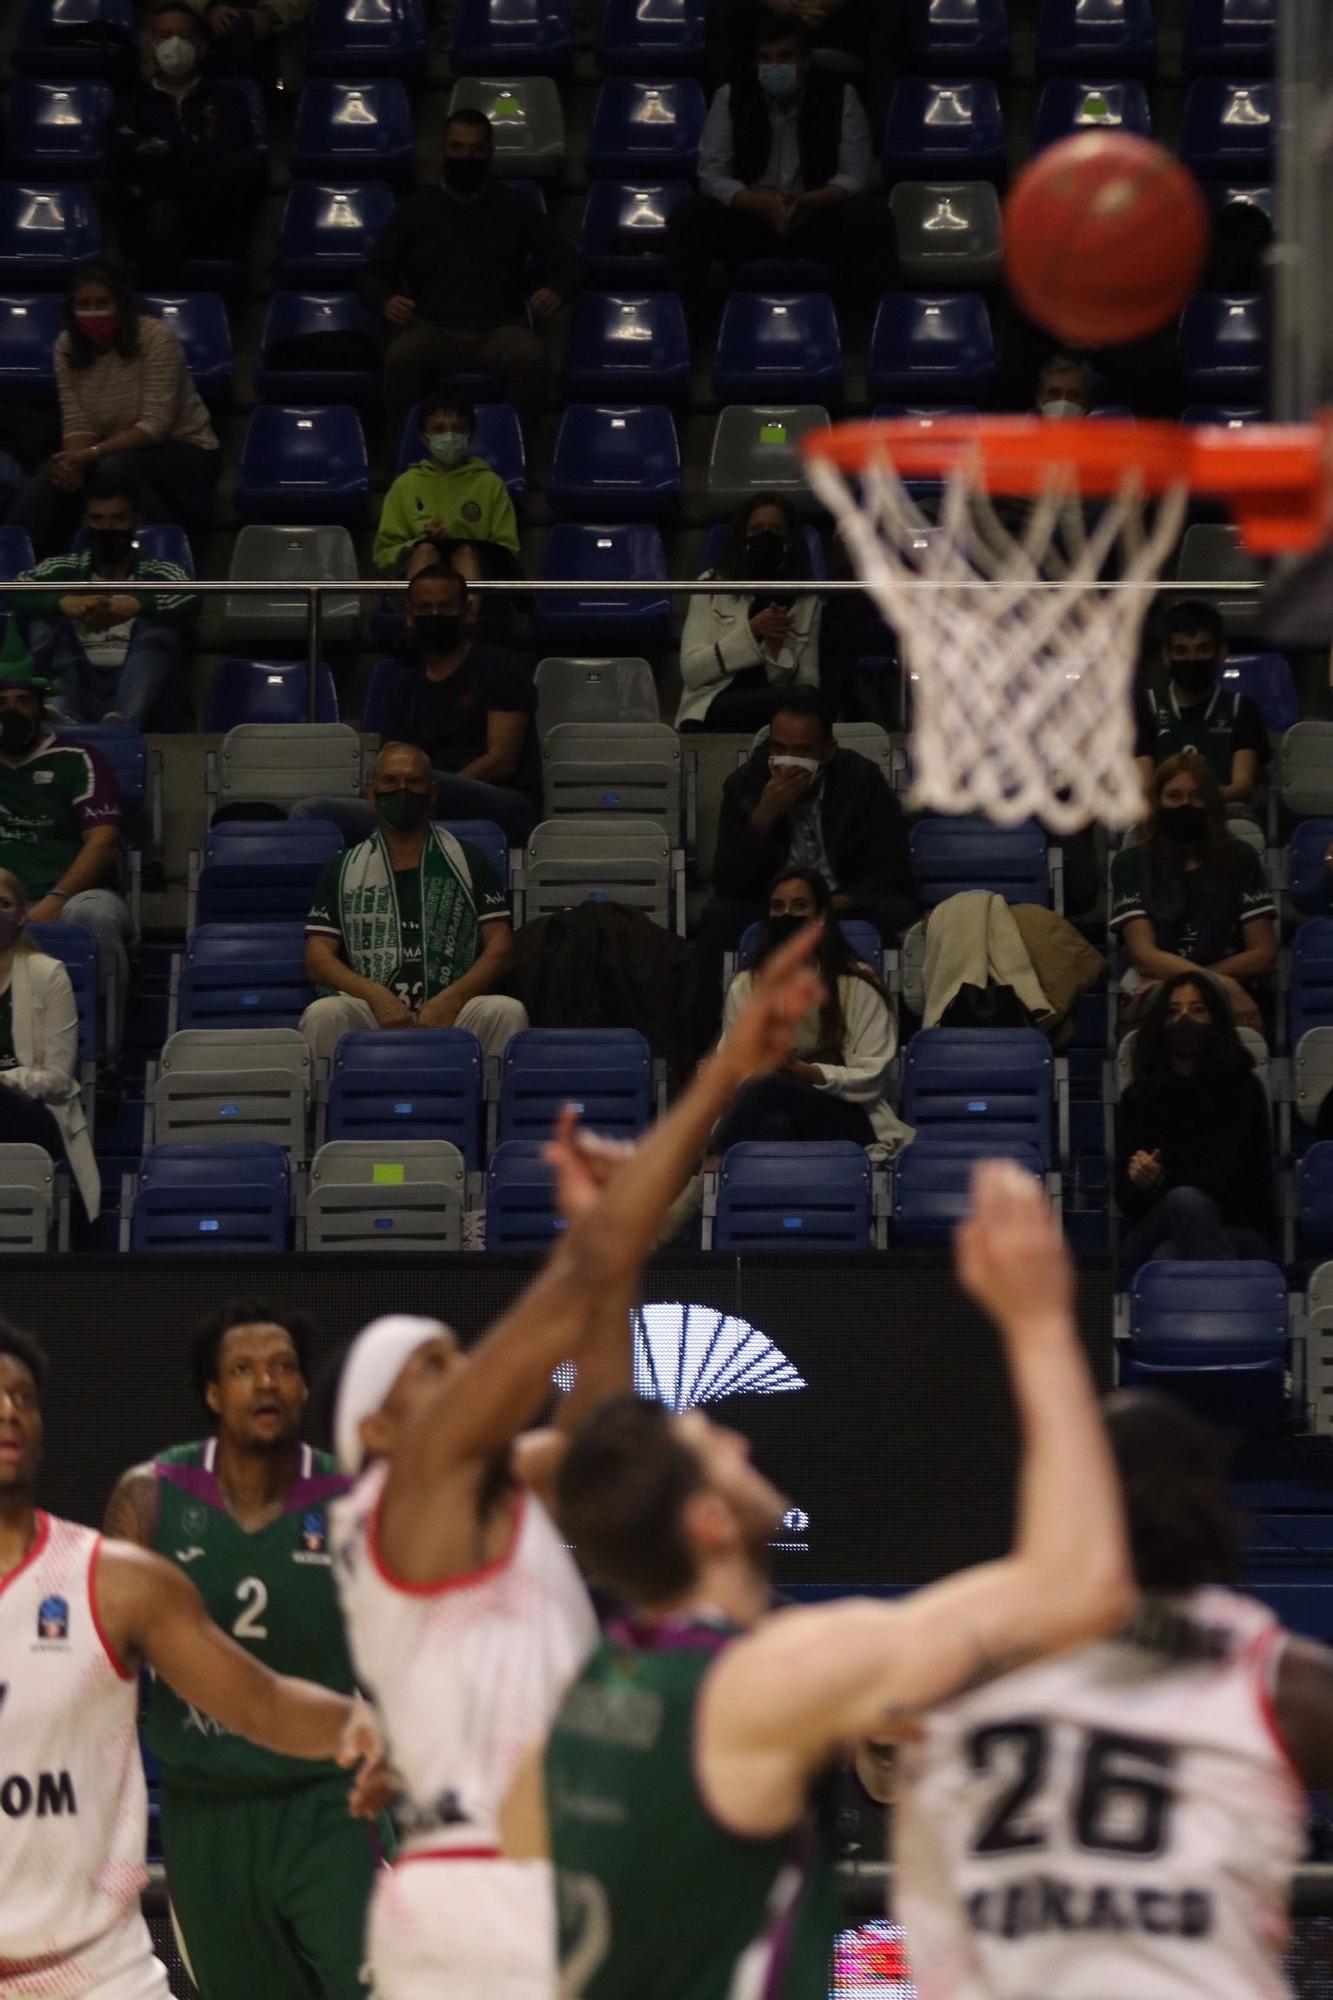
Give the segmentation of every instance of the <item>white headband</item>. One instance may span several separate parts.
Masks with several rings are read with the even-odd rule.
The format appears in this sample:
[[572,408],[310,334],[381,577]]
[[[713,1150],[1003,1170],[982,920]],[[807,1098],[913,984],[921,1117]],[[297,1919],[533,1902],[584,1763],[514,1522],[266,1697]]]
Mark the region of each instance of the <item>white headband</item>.
[[394,1313],[374,1320],[359,1333],[349,1350],[344,1363],[337,1396],[334,1430],[335,1450],[345,1472],[353,1476],[361,1471],[366,1453],[359,1434],[362,1421],[381,1407],[406,1361],[419,1347],[449,1331],[440,1321]]

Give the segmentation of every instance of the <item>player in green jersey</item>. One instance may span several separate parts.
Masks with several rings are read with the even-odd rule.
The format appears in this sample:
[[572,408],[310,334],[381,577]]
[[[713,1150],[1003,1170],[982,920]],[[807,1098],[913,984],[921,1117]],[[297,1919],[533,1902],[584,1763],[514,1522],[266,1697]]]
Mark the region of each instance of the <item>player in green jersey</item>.
[[[334,1460],[299,1441],[306,1402],[310,1325],[298,1314],[235,1298],[204,1322],[192,1341],[194,1382],[216,1425],[216,1436],[169,1450],[122,1476],[107,1511],[106,1532],[151,1548],[189,1575],[218,1625],[270,1667],[351,1694],[355,1686],[330,1566],[327,1508],[347,1486]],[[144,1737],[161,1764],[161,1827],[174,1921],[190,1973],[202,2000],[293,2000],[303,1995],[360,2000],[366,1908],[387,1830],[350,1818],[348,1777],[333,1764],[313,1765],[260,1750],[206,1717],[158,1680],[149,1698]]]
[[978,1167],[972,1217],[957,1232],[958,1275],[1002,1331],[1024,1436],[1019,1519],[1012,1553],[893,1603],[853,1600],[770,1615],[769,1547],[787,1503],[749,1462],[744,1441],[696,1412],[674,1417],[660,1405],[622,1397],[592,1415],[572,1440],[558,1477],[558,1516],[588,1571],[627,1607],[562,1702],[547,1748],[545,1784],[560,1909],[561,2000],[722,2000],[739,1991],[777,2000],[826,2000],[840,1906],[836,1880],[836,1767],[848,1744],[872,1733],[883,1737],[978,1676],[1113,1630],[1128,1613],[1131,1590],[1117,1483],[1075,1326],[1073,1265],[1038,1183],[1009,1162]]

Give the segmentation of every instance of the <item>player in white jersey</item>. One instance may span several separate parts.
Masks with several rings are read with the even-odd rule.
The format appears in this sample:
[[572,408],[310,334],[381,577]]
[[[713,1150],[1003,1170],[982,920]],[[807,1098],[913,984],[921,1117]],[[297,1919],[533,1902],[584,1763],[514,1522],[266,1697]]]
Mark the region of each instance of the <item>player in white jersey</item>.
[[[467,1356],[438,1321],[382,1318],[360,1334],[345,1362],[337,1398],[336,1444],[347,1471],[361,1475],[354,1491],[331,1511],[335,1563],[357,1676],[374,1700],[403,1793],[406,1835],[397,1864],[377,1885],[369,1921],[369,1962],[380,2000],[546,2000],[555,1992],[555,1913],[541,1793],[540,1754],[555,1707],[595,1641],[595,1622],[584,1588],[547,1512],[568,1431],[594,1404],[632,1384],[631,1311],[640,1272],[670,1204],[739,1087],[788,1059],[797,1022],[821,991],[808,963],[818,932],[813,925],[768,960],[727,1043],[638,1147],[618,1149],[579,1134],[568,1111],[549,1150],[566,1225],[542,1271],[513,1308]],[[552,1371],[573,1357],[578,1376],[552,1431],[528,1431],[551,1396]]]
[[212,1624],[189,1577],[154,1554],[44,1514],[34,1504],[42,1435],[43,1356],[34,1339],[0,1321],[0,1997],[52,1996],[54,2000],[169,2000],[165,1971],[154,1957],[138,1899],[146,1878],[147,1801],[136,1726],[139,1664],[147,1662],[186,1700],[234,1731],[288,1755],[322,1759],[338,1755],[354,1705],[324,1688],[274,1675]]
[[1303,1855],[1306,1787],[1325,1786],[1333,1773],[1333,1652],[1287,1635],[1264,1605],[1224,1587],[1235,1572],[1239,1536],[1222,1477],[1222,1441],[1183,1408],[1158,1395],[1125,1391],[1105,1406],[1122,1483],[1142,1607],[1123,1635],[989,1682],[922,1720],[918,1740],[904,1747],[896,1815],[897,1907],[921,2000],[1277,2000],[1287,1992],[1282,1966],[1291,1873]]

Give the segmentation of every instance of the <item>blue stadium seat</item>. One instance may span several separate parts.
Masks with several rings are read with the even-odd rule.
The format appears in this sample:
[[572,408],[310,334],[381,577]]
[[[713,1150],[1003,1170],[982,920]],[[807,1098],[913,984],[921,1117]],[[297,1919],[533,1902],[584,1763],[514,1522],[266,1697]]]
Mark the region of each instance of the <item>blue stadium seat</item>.
[[[878,973],[884,973],[884,946],[881,936],[873,924],[863,919],[840,919],[838,927],[845,941],[858,958]],[[741,936],[737,946],[736,959],[737,969],[744,969],[748,964],[762,934],[762,925],[757,922],[748,926]]]
[[[730,521],[720,521],[712,524],[706,534],[699,561],[700,572],[717,567],[730,529]],[[806,522],[800,531],[804,541],[812,580],[827,580],[828,568],[824,548],[817,528]]]
[[[244,289],[248,281],[250,250],[248,245],[238,253],[218,255],[218,246],[203,239],[196,242],[193,252],[183,257],[178,282],[193,292],[217,292],[229,297]],[[217,88],[240,100],[249,126],[257,180],[266,186],[269,137],[267,116],[261,87],[254,79],[233,77],[218,80]],[[257,210],[251,220],[257,222]]]
[[923,903],[928,909],[956,893],[981,889],[1002,895],[1008,903],[1031,903],[1050,908],[1052,900],[1046,831],[1035,819],[1015,828],[999,828],[981,816],[922,816],[913,822],[910,835],[912,874]]
[[569,70],[574,52],[568,0],[454,0],[450,60],[455,75],[563,76]]
[[1295,908],[1304,916],[1326,916],[1331,906],[1329,873],[1324,859],[1333,841],[1333,818],[1312,818],[1301,821],[1293,830],[1286,849],[1288,894]]
[[929,294],[890,292],[880,302],[872,333],[868,369],[869,394],[876,401],[915,405],[952,402],[979,403],[988,395],[996,375],[996,347],[986,300],[979,293]]
[[849,1140],[787,1144],[751,1141],[732,1146],[723,1157],[718,1178],[712,1249],[731,1254],[762,1251],[841,1254],[871,1248],[873,1197],[871,1167],[865,1150]]
[[1294,935],[1290,947],[1288,1014],[1288,1046],[1295,1050],[1302,1035],[1312,1028],[1333,1026],[1333,918],[1315,915],[1299,926]]
[[90,188],[78,185],[36,184],[0,183],[0,285],[12,290],[63,289],[73,266],[101,255],[103,247],[102,227]]
[[1327,1253],[1333,1246],[1333,1141],[1321,1140],[1310,1146],[1300,1159],[1297,1172],[1297,1217],[1302,1255]]
[[64,327],[63,299],[49,295],[0,296],[0,404],[47,405],[56,403],[53,349],[55,339]]
[[375,77],[418,78],[425,70],[427,50],[427,25],[421,0],[314,0],[306,29],[305,64],[307,75],[359,79]]
[[550,1136],[563,1104],[577,1104],[583,1125],[608,1137],[631,1138],[641,1133],[653,1118],[653,1054],[647,1040],[634,1029],[556,1029],[528,1028],[510,1038],[501,1060],[498,1129],[500,1143],[512,1140],[542,1141]]
[[181,1028],[298,1027],[301,1014],[317,995],[306,978],[304,926],[300,924],[250,922],[200,924],[187,938],[179,982],[177,1026]]
[[1041,89],[1033,124],[1032,149],[1034,153],[1079,131],[1098,130],[1125,132],[1150,139],[1153,134],[1153,121],[1146,85],[1137,81],[1114,81],[1088,82],[1061,77],[1048,81]]
[[559,424],[547,498],[552,511],[557,518],[649,519],[664,525],[679,512],[682,489],[680,452],[672,413],[661,404],[635,405],[576,404],[566,408]]
[[1034,1145],[1046,1172],[1056,1165],[1054,1062],[1048,1038],[1035,1028],[935,1029],[923,1029],[909,1043],[905,1057],[902,1118],[928,1137],[951,1138],[982,1135],[987,1139],[1018,1139]]
[[365,440],[357,410],[346,406],[292,408],[267,405],[256,408],[249,419],[241,454],[234,503],[240,519],[257,522],[315,524],[332,521],[353,528],[363,521],[369,489],[369,467]]
[[1194,1262],[1161,1259],[1144,1265],[1133,1277],[1130,1290],[1130,1339],[1120,1370],[1121,1385],[1162,1388],[1213,1420],[1251,1432],[1280,1423],[1285,1412],[1285,1374],[1288,1344],[1288,1308],[1285,1280],[1278,1265],[1256,1260]]
[[[187,532],[171,523],[142,523],[135,531],[136,545],[143,554],[177,564],[192,580],[195,576],[194,559]],[[74,535],[72,546],[74,552],[82,552],[89,546],[86,532],[81,526]]]
[[574,302],[564,375],[566,396],[583,402],[601,399],[642,400],[678,404],[688,397],[691,371],[690,344],[681,300],[672,292],[629,294],[585,292]]
[[1284,655],[1273,652],[1230,654],[1224,665],[1221,678],[1225,684],[1256,702],[1268,731],[1274,734],[1283,732],[1301,719],[1300,703],[1290,662]]
[[510,885],[510,873],[508,841],[503,829],[494,821],[479,819],[464,820],[459,819],[438,821],[458,839],[476,848],[487,862],[500,885],[507,891]]
[[1191,298],[1182,315],[1178,337],[1179,363],[1190,399],[1242,406],[1260,400],[1266,387],[1268,352],[1268,321],[1265,303],[1259,295],[1227,295],[1204,293]]
[[892,1239],[895,1246],[946,1247],[952,1240],[954,1230],[971,1212],[971,1180],[976,1163],[985,1158],[1003,1157],[1014,1161],[1040,1178],[1043,1172],[1042,1160],[1034,1145],[1021,1141],[941,1138],[922,1134],[896,1156],[892,1166]]
[[[516,501],[524,495],[527,485],[525,449],[519,417],[513,406],[502,402],[474,403],[475,421],[473,451],[497,472]],[[425,456],[420,435],[420,408],[417,404],[405,420],[394,470],[395,478]]]
[[477,1038],[460,1029],[357,1030],[339,1039],[330,1072],[326,1135],[329,1140],[392,1139],[398,1137],[448,1141],[458,1147],[470,1172],[480,1168],[484,1063]]
[[612,288],[622,287],[632,291],[669,285],[670,277],[666,252],[668,219],[673,208],[690,193],[686,182],[631,183],[597,180],[589,189],[583,208],[579,246],[590,285]]
[[[362,733],[381,735],[384,708],[389,688],[397,676],[408,670],[406,661],[399,658],[384,658],[376,661],[371,670],[361,702],[358,725]],[[400,621],[400,629],[405,630],[405,623]]]
[[491,1253],[546,1251],[565,1224],[556,1212],[552,1168],[545,1162],[541,1143],[511,1141],[494,1148],[488,1162],[486,1192],[486,1248]]
[[[267,401],[285,403],[348,403],[363,406],[376,405],[380,398],[383,342],[381,326],[355,294],[278,291],[271,296],[264,322],[255,377],[258,394]],[[291,343],[322,342],[333,347],[333,366],[321,366],[318,347],[302,356],[293,351]]]
[[[535,605],[536,636],[541,650],[573,657],[585,652],[595,656],[627,655],[650,657],[668,644],[671,602],[666,594],[636,592],[618,597],[602,591],[581,597],[577,592],[543,593],[538,589]],[[622,581],[666,582],[669,572],[660,532],[650,524],[612,524],[592,526],[560,522],[548,534],[539,571],[539,580],[584,579],[607,583]]]
[[704,60],[706,0],[604,0],[598,33],[597,59],[603,73],[651,76],[697,73]]
[[131,1215],[130,1248],[134,1254],[206,1252],[278,1255],[290,1247],[290,1169],[284,1149],[268,1142],[235,1142],[215,1144],[167,1143],[151,1147],[143,1161]]
[[20,75],[47,78],[62,82],[70,79],[92,77],[126,84],[131,77],[139,40],[133,0],[27,0],[13,58],[15,71]]
[[648,82],[625,76],[613,76],[603,80],[595,106],[585,164],[590,179],[682,179],[694,173],[706,106],[702,86],[692,78]]
[[234,358],[230,326],[223,298],[214,292],[143,295],[143,310],[163,320],[180,341],[190,375],[205,402],[213,409],[230,402],[233,384]]
[[1182,64],[1184,75],[1228,74],[1246,77],[1270,73],[1274,60],[1277,0],[1189,0],[1184,29]]
[[331,822],[311,819],[276,823],[238,820],[221,822],[207,833],[198,877],[194,923],[264,921],[303,922],[309,911],[315,885],[327,861],[343,850],[343,832]]
[[13,579],[24,569],[32,567],[35,561],[31,540],[26,529],[0,525],[0,580]]
[[393,190],[383,182],[370,181],[359,186],[348,182],[334,187],[313,182],[295,182],[291,187],[284,206],[273,275],[279,285],[320,289],[350,288],[356,283],[395,206]]
[[101,991],[98,943],[91,933],[72,923],[28,925],[28,936],[40,952],[63,963],[69,976],[75,999],[78,1019],[78,1054],[80,1066],[96,1063],[100,1041],[100,999]]
[[731,295],[724,306],[713,366],[713,392],[720,403],[812,402],[831,407],[840,403],[843,389],[843,352],[834,301],[824,293],[776,295],[744,293]]
[[1179,147],[1181,157],[1202,179],[1231,179],[1251,183],[1267,181],[1272,175],[1276,130],[1272,85],[1261,81],[1240,82],[1218,77],[1196,78],[1186,94]]
[[1007,73],[1010,54],[1009,10],[1004,0],[916,0],[908,18],[910,60],[903,66],[917,73],[954,77],[1001,76]]
[[6,105],[9,167],[18,173],[41,181],[95,180],[103,173],[105,162],[105,129],[113,107],[110,86],[100,81],[59,83],[19,79],[11,86]]
[[124,814],[129,819],[144,810],[148,792],[148,752],[142,731],[134,725],[123,723],[79,723],[58,726],[53,732],[58,741],[76,743],[97,751],[110,766],[116,781]]
[[888,180],[952,180],[985,179],[1003,183],[1007,173],[1008,151],[1003,113],[996,84],[987,80],[940,82],[908,77],[894,86],[886,116],[882,160]]
[[404,191],[414,182],[416,167],[415,134],[410,103],[404,83],[396,77],[364,82],[313,79],[304,85],[297,108],[290,167],[294,179],[386,181]]
[[[304,660],[275,661],[228,657],[221,659],[210,686],[203,719],[203,729],[221,733],[245,723],[283,724],[308,722],[308,666]],[[326,665],[320,665],[318,722],[336,722],[340,719],[333,676]]]
[[1150,0],[1042,0],[1036,34],[1036,66],[1039,75],[1130,77],[1146,80],[1154,75],[1157,59],[1157,28]]
[[1265,412],[1260,405],[1226,407],[1212,404],[1191,403],[1182,410],[1181,423],[1192,425],[1219,425],[1226,428],[1237,429],[1265,421]]

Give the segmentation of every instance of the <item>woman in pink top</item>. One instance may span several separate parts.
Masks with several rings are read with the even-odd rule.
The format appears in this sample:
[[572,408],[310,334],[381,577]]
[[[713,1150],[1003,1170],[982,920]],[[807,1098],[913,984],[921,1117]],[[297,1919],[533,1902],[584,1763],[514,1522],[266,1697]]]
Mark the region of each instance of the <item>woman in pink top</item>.
[[162,320],[140,312],[117,266],[99,260],[76,269],[66,296],[66,327],[53,346],[61,419],[61,448],[23,486],[9,511],[9,524],[28,529],[38,560],[67,550],[83,514],[85,481],[95,466],[108,464],[137,481],[141,522],[175,522],[194,535],[207,529],[220,465],[219,443],[188,371],[179,340]]

